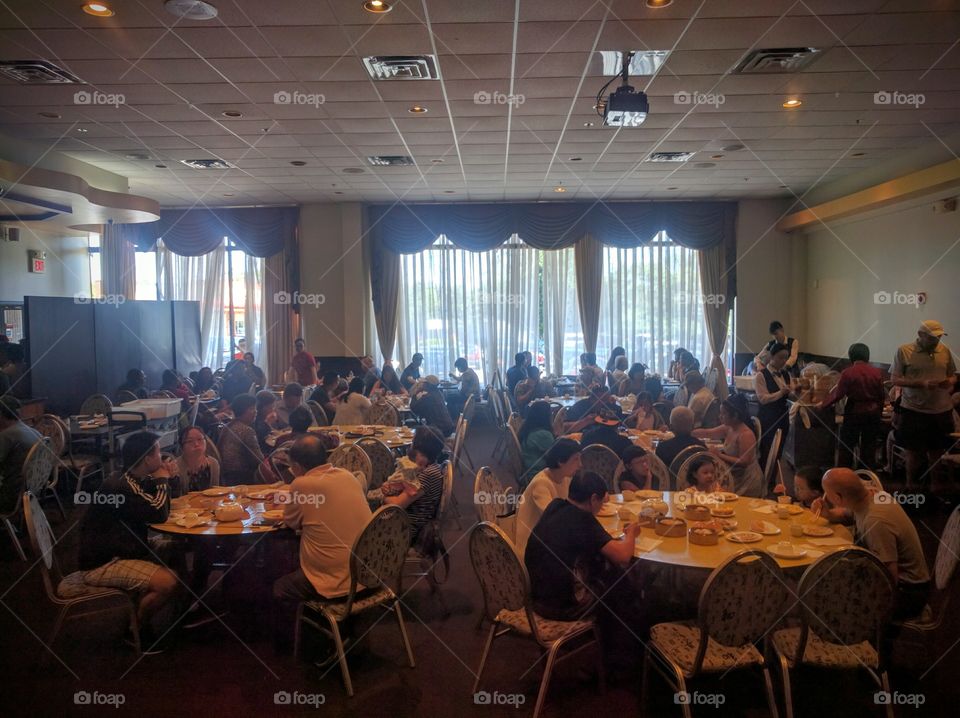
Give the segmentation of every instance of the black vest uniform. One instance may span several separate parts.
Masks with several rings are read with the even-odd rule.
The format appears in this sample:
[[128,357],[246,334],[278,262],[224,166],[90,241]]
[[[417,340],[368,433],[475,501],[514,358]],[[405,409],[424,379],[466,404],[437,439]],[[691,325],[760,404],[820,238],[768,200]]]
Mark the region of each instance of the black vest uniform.
[[[789,429],[789,409],[787,397],[783,396],[775,401],[759,405],[758,415],[762,428],[762,435],[760,441],[760,463],[765,466],[770,447],[777,429],[782,429],[781,452]],[[774,377],[775,372],[768,368],[764,368],[760,373],[765,382],[768,392],[774,393],[781,390]],[[778,373],[785,382],[789,382],[790,376],[788,371],[782,371]]]

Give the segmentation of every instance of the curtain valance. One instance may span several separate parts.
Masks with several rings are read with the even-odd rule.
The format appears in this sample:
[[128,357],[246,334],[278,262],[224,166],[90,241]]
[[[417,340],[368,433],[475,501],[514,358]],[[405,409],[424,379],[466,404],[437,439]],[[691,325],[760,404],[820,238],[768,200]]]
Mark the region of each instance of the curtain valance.
[[254,208],[160,210],[160,221],[144,224],[130,225],[136,237],[135,243],[139,251],[150,251],[155,245],[157,239],[162,237],[166,247],[176,254],[183,256],[198,256],[207,254],[223,244],[223,236],[228,236],[248,255],[256,257],[270,257],[282,251],[285,247],[295,243],[296,228],[299,220],[299,207],[258,207]]
[[737,206],[735,202],[626,202],[604,203],[583,202],[579,203],[459,204],[413,204],[371,205],[367,207],[367,225],[374,243],[394,253],[416,253],[430,246],[442,234],[456,246],[473,251],[484,251],[497,247],[516,233],[527,244],[539,249],[559,249],[573,245],[587,234],[606,246],[633,247],[649,242],[663,229],[674,242],[699,251],[734,240]]

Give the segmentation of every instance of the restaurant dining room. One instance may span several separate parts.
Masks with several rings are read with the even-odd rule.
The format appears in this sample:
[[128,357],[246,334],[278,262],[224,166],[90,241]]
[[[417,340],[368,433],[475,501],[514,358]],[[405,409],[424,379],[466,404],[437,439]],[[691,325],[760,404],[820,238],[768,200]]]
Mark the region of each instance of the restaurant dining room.
[[0,0],[0,713],[5,716],[422,716],[828,718],[957,716],[960,691],[960,359],[951,346],[960,324],[960,1],[938,0]]

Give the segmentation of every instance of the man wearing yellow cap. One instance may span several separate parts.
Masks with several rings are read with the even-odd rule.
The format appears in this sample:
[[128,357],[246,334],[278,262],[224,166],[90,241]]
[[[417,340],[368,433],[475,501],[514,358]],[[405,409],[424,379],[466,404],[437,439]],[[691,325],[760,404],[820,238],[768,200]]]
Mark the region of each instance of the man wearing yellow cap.
[[957,369],[951,350],[940,340],[946,334],[941,323],[934,320],[921,322],[916,341],[901,346],[896,353],[891,371],[892,383],[902,389],[899,409],[895,424],[895,438],[897,443],[905,449],[908,486],[920,478],[921,463],[925,454],[932,470],[950,443],[953,426],[951,393],[956,380]]

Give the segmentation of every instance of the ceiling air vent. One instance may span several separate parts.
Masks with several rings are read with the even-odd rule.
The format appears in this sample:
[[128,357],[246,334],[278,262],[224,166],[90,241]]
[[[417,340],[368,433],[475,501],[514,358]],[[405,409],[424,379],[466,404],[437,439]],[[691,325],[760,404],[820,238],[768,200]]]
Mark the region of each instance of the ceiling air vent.
[[189,167],[196,169],[229,169],[235,167],[224,160],[216,159],[193,159],[191,160],[180,160],[181,163]]
[[821,50],[808,47],[782,48],[758,49],[748,54],[735,71],[739,74],[764,73],[790,73],[797,72],[805,68],[820,55]]
[[84,84],[81,79],[69,72],[45,60],[15,60],[0,62],[0,73],[22,84],[36,85],[57,84]]
[[435,55],[417,55],[415,56],[372,56],[363,58],[364,65],[372,78],[376,80],[434,80],[439,79]]
[[654,152],[649,155],[645,161],[650,162],[685,162],[694,156],[695,152]]
[[411,156],[368,156],[367,159],[372,166],[412,166],[416,164]]

